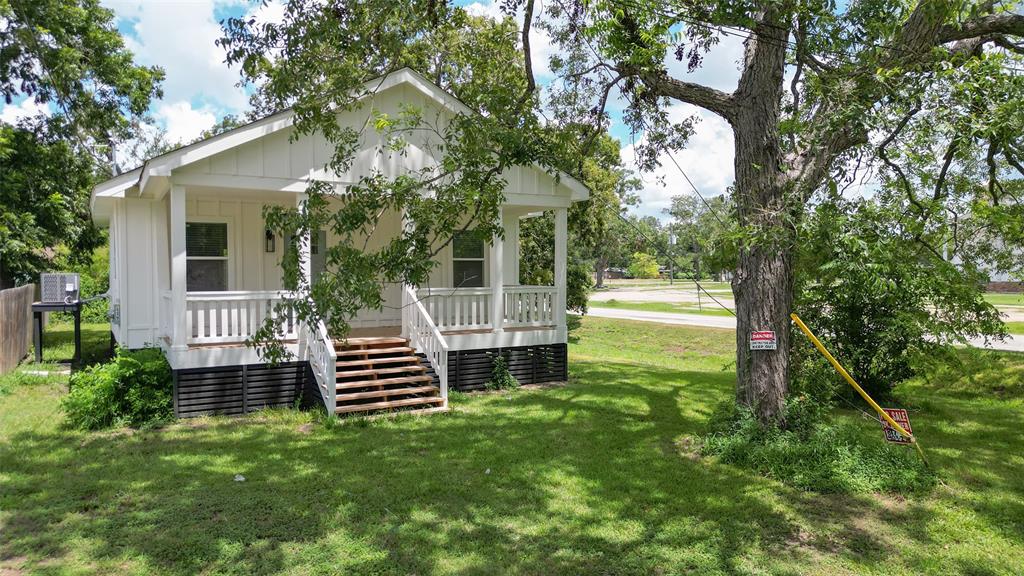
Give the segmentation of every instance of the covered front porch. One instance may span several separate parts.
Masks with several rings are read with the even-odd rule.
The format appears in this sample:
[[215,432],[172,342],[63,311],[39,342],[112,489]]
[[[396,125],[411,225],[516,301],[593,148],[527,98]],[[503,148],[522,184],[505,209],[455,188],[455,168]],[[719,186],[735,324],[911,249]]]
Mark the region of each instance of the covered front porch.
[[[157,339],[175,370],[260,365],[258,352],[246,344],[269,317],[276,323],[281,340],[300,362],[308,362],[327,410],[339,413],[364,404],[348,402],[356,396],[367,403],[385,393],[384,402],[438,401],[446,408],[450,370],[457,378],[463,357],[477,366],[489,365],[496,353],[533,362],[534,355],[550,355],[550,347],[562,345],[558,352],[564,360],[568,197],[516,195],[501,210],[503,235],[487,239],[460,236],[438,255],[434,273],[426,286],[386,286],[382,308],[363,311],[350,321],[352,329],[346,340],[327,331],[326,325],[306,326],[294,314],[277,312],[277,304],[306,295],[280,290],[280,265],[286,239],[267,232],[261,214],[265,203],[303,203],[303,193],[227,190],[174,185],[165,198],[168,229],[167,288],[158,292]],[[552,286],[519,285],[519,222],[547,213],[554,228]],[[306,274],[313,278],[323,264],[325,249],[337,240],[322,231],[300,240],[300,260]],[[377,232],[385,236],[400,231],[401,215],[385,214]],[[436,389],[436,396],[401,396],[429,388]],[[474,377],[479,377],[486,368],[478,368]],[[400,387],[376,384],[383,381]]]

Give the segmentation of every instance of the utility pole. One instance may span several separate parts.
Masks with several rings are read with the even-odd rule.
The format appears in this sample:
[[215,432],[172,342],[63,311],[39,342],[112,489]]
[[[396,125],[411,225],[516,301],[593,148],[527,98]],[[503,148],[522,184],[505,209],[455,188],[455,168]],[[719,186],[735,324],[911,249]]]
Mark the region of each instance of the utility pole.
[[673,248],[675,244],[676,238],[674,234],[670,233],[669,236],[669,275],[670,285],[674,285],[674,252]]

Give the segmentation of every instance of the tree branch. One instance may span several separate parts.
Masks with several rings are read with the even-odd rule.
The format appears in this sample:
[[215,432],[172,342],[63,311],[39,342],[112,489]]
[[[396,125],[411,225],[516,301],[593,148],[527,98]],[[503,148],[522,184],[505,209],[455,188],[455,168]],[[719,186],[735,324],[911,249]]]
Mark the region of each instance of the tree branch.
[[534,8],[535,0],[527,0],[524,11],[523,24],[521,36],[523,48],[525,71],[527,82],[526,94],[523,99],[527,98],[536,91],[536,82],[532,66],[532,60],[530,40],[530,32],[532,25],[532,19]]
[[925,213],[925,208],[917,198],[903,169],[889,158],[886,152],[886,148],[891,144],[907,125],[910,121],[920,110],[920,106],[914,106],[901,120],[896,127],[880,144],[877,149],[877,153],[879,157],[897,176],[910,203],[915,206],[919,214]]
[[948,24],[941,27],[938,33],[938,43],[945,43],[988,35],[997,34],[1016,36],[1024,36],[1024,15],[1007,12],[991,14],[968,20],[960,24]]
[[643,81],[644,85],[658,95],[695,105],[715,113],[730,122],[735,118],[736,106],[733,96],[719,90],[698,84],[679,80],[669,76],[663,71],[656,72],[640,71],[627,66],[619,66],[619,74],[638,77]]
[[943,163],[934,188],[933,195],[933,201],[938,201],[941,197],[942,189],[944,185],[947,174],[960,142],[960,137],[954,137],[950,142],[944,155]]

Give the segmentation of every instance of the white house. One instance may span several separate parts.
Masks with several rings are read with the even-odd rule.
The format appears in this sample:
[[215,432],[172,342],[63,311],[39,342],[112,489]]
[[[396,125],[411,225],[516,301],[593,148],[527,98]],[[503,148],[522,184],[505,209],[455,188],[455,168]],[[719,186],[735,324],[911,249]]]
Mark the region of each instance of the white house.
[[[303,296],[282,292],[280,264],[285,242],[267,231],[262,215],[264,205],[294,205],[303,202],[308,183],[315,180],[334,183],[340,190],[374,170],[392,176],[436,163],[434,135],[421,134],[412,139],[406,154],[388,154],[374,130],[365,130],[350,174],[332,174],[323,169],[332,148],[321,135],[292,138],[293,113],[286,111],[151,159],[142,166],[96,186],[91,201],[94,221],[110,228],[110,304],[114,336],[123,348],[157,346],[164,350],[175,376],[175,410],[180,416],[211,412],[240,413],[261,406],[292,404],[302,395],[336,413],[446,408],[448,386],[469,390],[488,380],[494,355],[502,354],[521,383],[565,380],[566,358],[565,298],[568,206],[588,197],[588,189],[567,174],[551,175],[537,166],[515,167],[502,175],[507,183],[501,217],[506,237],[486,243],[459,236],[438,258],[428,286],[390,286],[383,310],[365,310],[351,321],[355,328],[346,342],[334,341],[323,326],[303,326],[292,318],[278,318],[296,362],[268,367],[245,342],[280,299]],[[374,111],[397,115],[402,105],[413,105],[441,123],[469,109],[413,70],[404,69],[367,84],[358,108],[338,114],[338,122],[362,127]],[[519,220],[547,211],[555,212],[554,286],[519,286]],[[303,263],[313,274],[322,263],[322,247],[335,240],[323,232],[304,241]],[[384,214],[372,243],[399,231],[401,213]]]

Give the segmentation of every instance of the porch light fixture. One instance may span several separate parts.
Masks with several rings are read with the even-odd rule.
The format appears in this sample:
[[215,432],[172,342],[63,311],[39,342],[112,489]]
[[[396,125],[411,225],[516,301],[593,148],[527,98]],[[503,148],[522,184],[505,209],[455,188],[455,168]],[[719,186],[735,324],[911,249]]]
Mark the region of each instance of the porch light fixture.
[[265,229],[265,252],[270,253],[274,253],[276,249],[275,235],[273,231],[269,229]]

